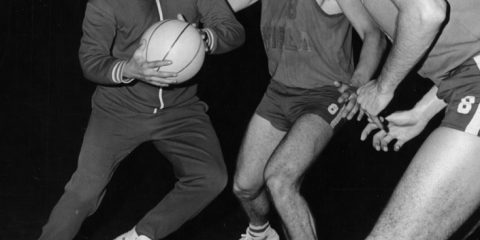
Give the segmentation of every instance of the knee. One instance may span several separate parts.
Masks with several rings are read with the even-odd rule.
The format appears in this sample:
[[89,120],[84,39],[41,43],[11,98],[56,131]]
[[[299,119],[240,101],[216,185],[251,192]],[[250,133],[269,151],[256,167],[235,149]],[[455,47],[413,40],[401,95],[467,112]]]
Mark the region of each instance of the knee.
[[240,180],[238,177],[235,177],[233,185],[233,192],[236,197],[241,200],[251,200],[255,198],[258,194],[260,189],[259,188]]
[[105,191],[105,179],[98,179],[97,177],[87,176],[75,172],[70,180],[65,187],[65,191],[64,195],[69,196],[76,199],[77,202],[82,205],[89,205],[92,209],[96,209],[101,200]]
[[209,171],[206,175],[205,173],[203,184],[205,191],[214,196],[216,196],[220,194],[225,188],[227,184],[228,180],[228,178],[227,173],[225,169],[219,169],[214,171]]
[[293,194],[298,193],[298,188],[296,185],[289,177],[282,174],[269,174],[265,176],[265,178],[266,186],[271,196],[274,201],[282,201],[283,199],[287,199],[288,197],[289,196]]

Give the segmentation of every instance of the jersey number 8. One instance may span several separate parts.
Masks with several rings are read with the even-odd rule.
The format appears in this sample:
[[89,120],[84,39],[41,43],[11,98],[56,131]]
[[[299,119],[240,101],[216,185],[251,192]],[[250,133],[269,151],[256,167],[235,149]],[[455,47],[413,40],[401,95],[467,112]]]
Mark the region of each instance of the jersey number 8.
[[472,103],[473,105],[475,102],[475,97],[473,96],[467,96],[463,98],[462,98],[458,106],[457,111],[459,113],[463,114],[467,114],[471,111],[472,107]]

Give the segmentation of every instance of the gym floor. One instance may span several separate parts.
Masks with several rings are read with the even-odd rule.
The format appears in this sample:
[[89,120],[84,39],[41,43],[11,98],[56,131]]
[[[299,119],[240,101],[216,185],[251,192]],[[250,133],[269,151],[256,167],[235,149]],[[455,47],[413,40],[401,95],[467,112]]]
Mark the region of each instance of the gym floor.
[[[0,42],[4,47],[0,51],[0,64],[3,80],[0,89],[0,179],[0,239],[36,240],[52,208],[61,195],[65,184],[75,169],[77,157],[90,112],[90,98],[95,85],[83,79],[77,56],[83,16],[86,1],[25,1],[3,0],[2,5],[6,13],[0,16],[6,24]],[[348,122],[338,131],[329,145],[306,175],[302,189],[315,218],[320,239],[344,240],[349,239],[363,239],[369,232],[414,153],[428,134],[439,121],[439,115],[424,133],[408,144],[398,153],[375,152],[369,143],[358,140],[365,122]],[[230,176],[233,176],[237,152],[246,126],[268,83],[266,60],[258,30],[260,8],[258,4],[236,15],[247,30],[247,42],[243,47],[228,54],[208,57],[200,74],[199,96],[210,105],[209,113],[219,136]],[[124,160],[111,181],[102,204],[96,213],[87,219],[76,239],[106,240],[111,239],[128,230],[167,193],[175,181],[169,164],[149,143],[145,143]],[[238,239],[247,226],[247,219],[231,191],[231,177],[227,189],[202,212],[167,239],[217,240]],[[426,80],[413,76],[401,86],[400,92],[387,111],[408,108],[432,85]],[[479,218],[476,213],[452,239],[462,239]],[[281,230],[277,215],[272,212],[272,225]],[[478,239],[480,234],[476,232],[466,239]],[[407,94],[401,89],[409,89]]]

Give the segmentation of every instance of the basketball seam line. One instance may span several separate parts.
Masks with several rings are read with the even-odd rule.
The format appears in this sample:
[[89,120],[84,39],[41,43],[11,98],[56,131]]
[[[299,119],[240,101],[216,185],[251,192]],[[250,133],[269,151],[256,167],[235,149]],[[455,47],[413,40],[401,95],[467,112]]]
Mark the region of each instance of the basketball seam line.
[[[191,24],[187,24],[182,30],[175,40],[171,45],[169,49],[166,53],[162,60],[162,61],[166,59],[166,58],[169,54],[171,50],[175,45],[180,38],[186,30],[190,25]],[[158,67],[157,71],[159,71],[160,67]]]
[[202,42],[203,40],[201,40],[199,45],[195,54],[189,62],[181,69],[177,72],[177,74],[181,72],[187,68],[195,59],[199,52],[201,48],[201,44],[203,44],[203,42]]
[[[165,20],[158,25],[152,32],[152,35],[151,33],[147,42],[146,51],[147,49],[146,54],[146,59],[148,59],[148,48],[150,44],[150,42],[156,30],[165,23],[172,20],[168,19],[166,20]],[[157,71],[159,70],[158,68]]]

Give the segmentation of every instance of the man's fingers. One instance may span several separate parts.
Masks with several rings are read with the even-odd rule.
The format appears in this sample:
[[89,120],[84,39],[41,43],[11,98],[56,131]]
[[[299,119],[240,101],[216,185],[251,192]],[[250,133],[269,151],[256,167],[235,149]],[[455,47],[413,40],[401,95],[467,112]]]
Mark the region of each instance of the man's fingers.
[[177,17],[178,20],[186,22],[186,21],[183,15],[179,13],[178,12]]
[[346,84],[339,81],[334,81],[334,86],[338,88],[339,91],[343,93],[343,92],[349,88],[350,87]]
[[372,146],[378,151],[382,150],[381,149],[381,140],[388,134],[384,131],[382,130],[378,132],[374,135],[374,136],[372,140]]
[[344,106],[345,110],[345,111],[342,112],[342,118],[344,118],[348,116],[350,112],[353,108],[355,104],[355,103],[350,101]]
[[153,85],[160,87],[167,87],[170,85],[162,81],[157,81],[150,78],[147,79],[145,79],[146,82]]
[[162,70],[162,67],[171,64],[171,62],[167,61],[156,61],[154,62],[147,62],[143,64],[143,74],[147,77],[158,77],[163,78],[172,77],[176,77],[178,74],[175,72],[171,72]]
[[394,138],[391,134],[386,134],[380,141],[380,145],[383,151],[387,152],[388,150],[388,146],[390,143]]
[[153,81],[149,81],[150,84],[160,87],[168,87],[169,85],[168,84],[160,83]]
[[349,97],[349,94],[345,92],[344,93],[343,92],[339,98],[338,97],[338,101],[339,103],[343,103],[347,101],[348,101]]
[[363,89],[364,88],[360,87],[356,90],[356,94],[359,96],[363,96],[362,93],[363,93]]
[[176,83],[176,80],[168,79],[169,78],[173,78],[177,76],[178,74],[174,72],[167,72],[161,71],[159,72],[155,71],[149,74],[148,73],[148,78],[149,77],[153,80],[160,80],[167,79],[168,81],[168,83]]
[[168,86],[174,84],[175,84],[178,82],[174,79],[170,79],[167,77],[164,78],[160,77],[152,76],[147,78],[147,81],[155,85],[160,86]]
[[351,87],[347,84],[343,83],[339,81],[335,81],[334,83],[334,87],[335,86],[338,88],[339,92],[343,93],[344,92],[350,88]]
[[361,121],[363,118],[365,114],[364,110],[360,108],[360,105],[359,107],[359,112],[357,116],[357,121]]
[[355,103],[353,103],[353,108],[349,113],[347,117],[348,120],[351,120],[355,115],[358,111],[359,107],[359,105]]
[[361,134],[360,140],[362,141],[366,140],[366,139],[371,132],[376,129],[378,129],[378,128],[375,124],[371,123],[370,123],[368,124],[367,124],[365,128],[363,130]]
[[372,115],[367,112],[365,112],[368,117],[371,121],[371,122],[376,124],[380,130],[381,129],[384,130],[386,132],[388,132],[388,130],[384,124],[382,122],[378,116],[376,116]]
[[158,70],[158,68],[169,65],[170,65],[173,63],[169,60],[162,60],[160,61],[155,61],[145,62],[145,63],[144,67],[147,68],[154,68]]
[[394,151],[399,151],[402,146],[404,145],[405,141],[397,139],[397,141],[394,146]]

